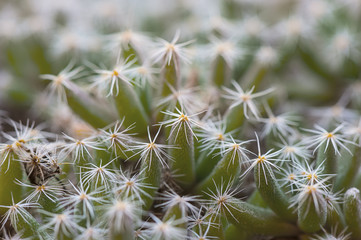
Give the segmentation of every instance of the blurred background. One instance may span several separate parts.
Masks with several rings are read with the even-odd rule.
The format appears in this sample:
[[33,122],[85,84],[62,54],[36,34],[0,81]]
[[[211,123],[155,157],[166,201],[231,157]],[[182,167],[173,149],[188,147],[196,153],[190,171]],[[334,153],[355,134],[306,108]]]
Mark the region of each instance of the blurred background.
[[[158,37],[171,41],[176,31],[181,31],[181,41],[195,40],[189,47],[193,62],[181,68],[183,77],[196,76],[199,82],[208,83],[213,62],[209,58],[215,50],[227,52],[231,67],[231,78],[238,81],[247,77],[261,47],[269,46],[272,51],[264,51],[261,57],[272,61],[272,70],[267,74],[265,84],[281,89],[287,100],[309,105],[322,109],[326,107],[335,115],[339,115],[353,97],[353,108],[361,106],[361,84],[360,80],[361,58],[361,0],[184,0],[101,0],[63,0],[59,1],[39,0],[1,0],[0,6],[0,108],[5,114],[16,121],[30,119],[40,123],[48,118],[49,104],[44,97],[44,90],[48,82],[40,79],[39,74],[58,74],[71,60],[81,64],[89,62],[99,65],[109,65],[119,51],[115,44],[138,40],[140,44],[152,44]],[[147,37],[146,41],[141,41],[141,37]],[[214,44],[219,47],[212,51]]]

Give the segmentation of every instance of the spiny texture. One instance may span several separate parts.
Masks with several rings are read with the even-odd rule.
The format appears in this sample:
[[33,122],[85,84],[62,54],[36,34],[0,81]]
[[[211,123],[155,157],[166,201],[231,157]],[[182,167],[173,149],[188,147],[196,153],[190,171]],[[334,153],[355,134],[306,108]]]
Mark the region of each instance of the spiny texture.
[[[359,38],[361,4],[357,1],[332,1],[320,0],[292,1],[238,0],[194,2],[184,1],[144,1],[141,6],[129,5],[129,12],[135,13],[131,17],[117,9],[118,5],[110,0],[95,4],[79,0],[68,10],[62,2],[63,11],[43,13],[37,8],[6,10],[10,16],[16,10],[28,22],[36,16],[49,25],[27,28],[17,35],[5,31],[0,20],[0,36],[5,38],[8,45],[5,58],[14,81],[0,86],[0,99],[4,98],[9,105],[0,114],[0,239],[101,239],[120,240],[145,239],[149,240],[268,239],[361,239],[361,173],[360,169],[361,119],[361,89],[360,80],[361,59]],[[22,98],[31,114],[21,112],[22,117],[34,120],[18,121],[15,113]],[[81,39],[60,35],[72,25],[75,32],[84,31]],[[222,15],[205,16],[204,9],[222,11]],[[117,26],[116,21],[125,22],[134,18],[134,26]],[[26,47],[20,62],[16,55],[21,45]],[[39,72],[32,75],[26,73],[35,63]],[[57,37],[50,41],[47,31]],[[114,33],[113,28],[121,27],[122,31]],[[29,57],[31,65],[23,64]],[[98,21],[90,21],[89,15]],[[85,19],[78,19],[82,13]],[[34,88],[29,87],[34,80]]]

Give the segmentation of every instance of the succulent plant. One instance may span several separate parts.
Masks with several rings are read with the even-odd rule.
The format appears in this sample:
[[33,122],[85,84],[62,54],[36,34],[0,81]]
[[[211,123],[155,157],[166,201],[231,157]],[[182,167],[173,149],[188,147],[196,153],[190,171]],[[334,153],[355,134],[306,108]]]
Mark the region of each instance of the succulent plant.
[[[293,11],[291,15],[268,23],[266,14],[247,16],[232,15],[232,8],[236,9],[245,4],[267,9],[267,2],[251,3],[239,0],[221,2],[229,18],[220,18],[218,24],[200,32],[174,31],[174,37],[169,41],[129,27],[118,33],[96,35],[103,47],[82,49],[89,38],[70,52],[64,44],[41,42],[34,59],[39,67],[35,90],[25,87],[33,85],[21,80],[3,91],[11,103],[11,88],[16,89],[15,100],[20,95],[29,100],[33,119],[23,122],[14,120],[11,106],[0,112],[0,228],[3,239],[112,239],[116,240],[147,239],[164,240],[205,239],[361,239],[361,139],[360,82],[346,79],[360,77],[360,46],[357,41],[361,15],[344,3],[317,0],[285,4]],[[65,65],[56,73],[47,59],[45,46],[58,46],[52,57]],[[173,4],[196,18],[205,19],[195,5],[178,2]],[[20,65],[11,57],[16,49],[8,46],[8,59],[14,75]],[[288,8],[275,1],[272,5],[273,15]],[[151,24],[152,14],[145,11],[138,21]],[[291,78],[305,78],[306,72],[318,80],[287,81]],[[168,23],[178,27],[180,21]],[[188,40],[181,39],[182,32]],[[62,54],[70,55],[71,61]]]

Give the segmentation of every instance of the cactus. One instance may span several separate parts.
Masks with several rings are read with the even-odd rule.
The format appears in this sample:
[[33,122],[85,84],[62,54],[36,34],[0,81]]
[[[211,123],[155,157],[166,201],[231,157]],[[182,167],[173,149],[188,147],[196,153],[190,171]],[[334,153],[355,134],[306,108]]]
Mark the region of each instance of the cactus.
[[[159,0],[116,4],[111,0],[96,2],[74,1],[71,9],[62,1],[53,6],[28,0],[26,6],[14,8],[18,2],[0,5],[0,30],[0,44],[5,50],[0,59],[0,239],[93,240],[98,239],[127,240],[288,239],[361,239],[361,85],[359,80],[361,67],[360,22],[360,1],[344,0],[266,1],[222,0],[192,2]],[[202,13],[210,9],[219,11],[220,15],[210,17]],[[50,11],[45,14],[39,9],[42,4]],[[112,33],[118,27],[122,27],[122,32]]]

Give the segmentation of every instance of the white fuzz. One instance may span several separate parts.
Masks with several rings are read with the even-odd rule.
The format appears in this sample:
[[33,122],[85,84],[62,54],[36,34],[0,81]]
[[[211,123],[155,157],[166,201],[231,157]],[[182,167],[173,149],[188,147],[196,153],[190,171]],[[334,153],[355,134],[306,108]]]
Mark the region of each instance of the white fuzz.
[[131,86],[134,81],[130,78],[129,74],[132,72],[130,67],[134,64],[136,60],[132,60],[128,61],[128,59],[124,60],[119,57],[115,66],[111,69],[103,69],[97,68],[93,66],[95,73],[99,74],[91,80],[94,82],[90,85],[91,88],[95,88],[101,92],[108,92],[107,96],[117,96],[119,93],[119,82],[122,81]]
[[[166,97],[162,98],[157,101],[157,108],[158,106],[161,110],[162,109],[166,108],[167,111],[171,111],[176,108],[179,103],[180,108],[182,109],[188,113],[193,113],[191,114],[198,112],[207,108],[207,104],[200,101],[198,88],[184,88],[178,89],[176,90],[172,85],[168,84],[168,86],[170,89],[172,93]],[[197,104],[193,103],[197,102]]]
[[271,174],[273,175],[273,171],[272,168],[276,168],[278,171],[281,168],[274,163],[272,162],[285,162],[289,160],[286,160],[277,158],[277,156],[279,156],[280,151],[277,151],[273,152],[273,149],[267,151],[266,153],[262,154],[259,139],[256,133],[256,138],[257,142],[258,152],[257,154],[252,153],[257,156],[256,158],[252,159],[245,163],[250,163],[250,165],[241,176],[241,178],[243,177],[256,167],[258,164],[259,166],[258,170],[259,172],[259,179],[261,176],[260,171],[262,170],[267,185],[266,171]]
[[244,91],[240,85],[236,82],[232,80],[232,84],[236,90],[234,90],[224,87],[222,88],[225,90],[226,94],[223,95],[223,97],[232,101],[232,104],[230,105],[230,109],[239,105],[243,105],[244,113],[244,114],[247,119],[249,118],[248,113],[248,109],[251,111],[252,115],[258,119],[259,117],[259,112],[256,105],[254,101],[255,98],[258,98],[268,94],[274,90],[272,88],[257,93],[253,93],[254,89],[254,85],[249,91]]
[[263,66],[267,67],[275,65],[277,62],[279,57],[278,54],[275,49],[269,46],[263,46],[258,49],[258,50],[255,57],[256,57],[256,59],[257,63]]
[[197,227],[200,229],[201,229],[205,226],[206,226],[210,225],[214,227],[218,227],[218,224],[210,222],[209,219],[210,215],[213,214],[211,210],[210,212],[204,205],[201,205],[197,212],[191,212],[191,215],[187,217],[188,223],[188,229],[192,229],[196,227]]
[[170,65],[172,58],[175,63],[176,67],[179,63],[179,61],[184,61],[182,62],[190,63],[189,57],[189,53],[185,47],[186,46],[193,42],[194,41],[189,41],[182,43],[176,44],[179,39],[180,35],[180,31],[177,31],[174,37],[171,42],[162,39],[158,39],[158,41],[155,49],[152,55],[154,62],[159,62],[160,60],[163,64],[163,66],[168,65]]
[[134,80],[137,85],[142,87],[143,88],[147,87],[147,83],[151,84],[150,85],[155,87],[156,86],[155,79],[154,75],[158,74],[160,72],[159,69],[155,68],[152,67],[150,63],[146,61],[141,66],[137,66],[131,69],[130,68],[129,75]]
[[119,179],[118,179],[113,182],[117,184],[114,190],[115,194],[120,197],[123,198],[133,198],[140,202],[141,203],[143,203],[142,195],[144,195],[148,197],[152,197],[144,190],[146,189],[155,188],[144,183],[143,182],[145,178],[140,177],[142,173],[143,172],[141,172],[130,177],[125,174],[121,171],[120,172]]
[[312,203],[314,205],[316,212],[320,212],[320,206],[322,201],[324,201],[329,192],[325,183],[329,178],[326,178],[314,184],[310,183],[309,184],[297,183],[297,188],[296,190],[297,194],[293,197],[291,199],[292,204],[291,202],[290,208],[291,208],[297,205],[298,207],[307,204],[306,213],[307,214]]
[[132,129],[134,125],[128,127],[124,129],[121,128],[123,128],[124,118],[120,121],[116,122],[110,126],[104,129],[100,129],[100,133],[98,136],[101,140],[109,146],[107,150],[112,149],[115,153],[117,156],[117,151],[121,151],[123,155],[127,156],[126,155],[125,150],[129,150],[129,146],[132,141],[133,141],[132,136],[135,135],[127,132]]
[[30,124],[28,120],[25,126],[20,122],[21,123],[17,123],[13,121],[9,121],[12,126],[14,130],[14,132],[7,133],[3,132],[2,133],[2,134],[16,152],[23,150],[27,143],[35,142],[42,139],[41,137],[33,134],[35,124],[34,123]]
[[53,202],[56,202],[57,198],[62,194],[64,190],[61,186],[55,185],[55,183],[49,180],[45,182],[41,185],[37,185],[24,183],[18,180],[17,179],[17,183],[22,186],[33,189],[30,193],[29,192],[24,200],[27,202],[30,202],[35,201],[33,202],[38,202],[41,197],[44,197],[48,199]]
[[320,148],[324,143],[326,143],[325,152],[330,144],[331,144],[334,149],[336,154],[340,155],[341,154],[339,150],[339,148],[341,148],[345,149],[352,154],[349,149],[345,146],[345,143],[353,143],[353,142],[346,140],[339,132],[344,126],[345,125],[341,124],[332,131],[330,132],[321,127],[317,125],[315,126],[315,130],[311,129],[303,129],[307,132],[314,134],[314,136],[307,137],[303,142],[307,143],[309,148],[315,147],[313,152],[315,153],[319,147]]
[[125,198],[126,199],[113,199],[110,204],[102,206],[102,208],[106,209],[105,218],[106,216],[108,224],[113,232],[118,233],[127,230],[132,229],[134,224],[139,219],[141,208],[138,202],[133,199],[129,199]]
[[78,240],[87,240],[102,239],[106,239],[107,231],[107,230],[102,228],[98,226],[87,226],[87,228],[83,229],[81,234],[76,237],[75,239]]
[[209,229],[210,231],[211,224],[208,224],[205,230],[204,230],[201,228],[199,228],[198,232],[191,230],[192,235],[190,239],[193,240],[207,240],[218,239],[218,237],[211,236],[207,235],[209,234]]
[[76,206],[80,206],[82,210],[83,217],[90,216],[92,219],[95,215],[94,208],[94,204],[92,203],[100,203],[104,201],[101,197],[97,197],[102,191],[97,190],[97,191],[90,192],[89,190],[89,186],[88,186],[84,188],[83,183],[81,180],[79,186],[75,186],[72,182],[69,181],[70,185],[71,185],[75,192],[70,194],[66,196],[61,197],[59,200],[60,201],[59,208],[64,208],[68,207],[74,211],[73,213],[77,212]]
[[92,163],[88,163],[88,167],[83,167],[81,168],[86,170],[86,171],[82,173],[81,177],[85,185],[90,185],[90,184],[97,187],[102,186],[106,187],[104,188],[109,190],[111,186],[110,183],[116,180],[117,176],[112,169],[108,168],[108,166],[115,160],[113,160],[104,165],[102,165],[102,161],[98,166]]
[[265,124],[263,130],[261,137],[263,138],[264,137],[272,133],[272,134],[276,136],[280,134],[283,136],[293,135],[296,133],[295,129],[298,125],[299,124],[295,121],[299,119],[298,118],[288,113],[285,113],[275,116],[267,104],[265,108],[268,115],[268,118],[261,118],[257,120]]
[[142,224],[145,229],[143,232],[145,235],[151,237],[152,240],[180,240],[185,238],[183,237],[187,235],[185,229],[183,229],[176,226],[179,224],[184,223],[184,219],[179,219],[175,220],[172,218],[166,221],[163,221],[158,218],[152,214],[150,214],[150,217],[153,222],[146,222]]
[[82,231],[82,229],[77,223],[78,219],[79,218],[74,215],[69,212],[70,211],[65,211],[61,213],[53,213],[44,211],[40,211],[47,216],[46,222],[47,223],[43,225],[42,224],[41,229],[45,230],[52,229],[54,237],[57,237],[61,235],[64,235],[68,237],[71,237],[75,235],[80,231]]
[[222,180],[220,184],[219,184],[214,181],[215,191],[205,192],[209,197],[211,199],[209,200],[210,206],[210,212],[217,215],[226,213],[227,212],[236,220],[237,220],[232,213],[232,211],[240,211],[240,210],[229,204],[234,203],[235,203],[239,200],[233,197],[240,191],[236,189],[232,189],[233,181],[229,181],[226,185]]
[[211,42],[209,46],[207,46],[207,49],[210,49],[208,54],[212,60],[214,60],[219,56],[221,56],[225,61],[229,67],[233,67],[235,62],[240,59],[241,59],[244,54],[243,50],[237,46],[238,43],[232,39],[225,40],[221,40],[215,37],[211,37],[209,42]]
[[328,187],[324,185],[321,184],[325,182],[324,178],[325,179],[328,179],[335,176],[334,174],[325,174],[323,173],[324,167],[324,161],[315,168],[312,166],[316,164],[309,164],[308,161],[302,161],[302,163],[298,162],[294,162],[293,166],[298,178],[296,179],[299,183],[304,184],[315,185],[313,184],[319,183],[322,188],[326,189]]
[[277,146],[280,147],[280,152],[279,150],[280,155],[280,159],[289,159],[293,162],[298,162],[302,160],[308,159],[312,156],[309,150],[307,149],[306,144],[301,141],[299,142],[294,141],[296,140],[291,139],[287,142],[282,138],[281,137],[282,144],[278,143]]
[[168,167],[167,160],[172,160],[172,157],[167,154],[166,149],[172,148],[176,148],[175,147],[170,145],[162,144],[155,143],[156,140],[160,132],[161,128],[161,126],[158,130],[154,138],[152,139],[150,134],[149,127],[148,128],[148,138],[149,142],[147,143],[139,142],[137,141],[130,149],[138,154],[140,154],[140,157],[138,162],[143,161],[146,159],[150,159],[150,163],[149,168],[151,167],[152,161],[159,161],[163,167]]
[[260,37],[262,33],[263,33],[265,29],[265,25],[258,16],[248,16],[242,21],[242,25],[246,36],[256,37]]
[[0,208],[4,208],[8,209],[4,215],[3,215],[1,220],[0,223],[1,227],[0,230],[3,230],[8,220],[10,220],[12,226],[16,228],[20,217],[21,218],[26,222],[29,223],[27,219],[27,218],[32,217],[30,213],[25,209],[28,208],[35,208],[39,207],[39,203],[33,203],[27,202],[24,200],[19,201],[21,202],[15,203],[12,195],[12,205],[8,206],[2,205],[0,205]]
[[178,205],[181,210],[182,216],[184,218],[190,214],[190,213],[194,213],[198,211],[198,208],[192,204],[199,202],[198,196],[182,196],[178,195],[175,191],[169,188],[169,189],[170,190],[165,193],[164,193],[160,195],[162,196],[157,199],[164,201],[163,203],[157,205],[160,207],[165,207],[165,209],[169,209],[173,207],[174,206]]
[[63,148],[62,151],[67,155],[71,154],[74,161],[79,161],[81,157],[84,161],[86,155],[91,158],[93,158],[91,153],[90,152],[91,149],[96,150],[101,150],[103,149],[99,147],[99,143],[96,139],[96,137],[92,136],[82,139],[77,139],[64,134],[64,138],[70,142],[68,142],[63,144]]
[[[179,132],[181,128],[183,128],[185,135],[188,136],[187,132],[190,132],[197,140],[197,138],[192,128],[192,126],[194,126],[201,127],[201,126],[198,121],[194,120],[193,117],[194,117],[199,114],[199,113],[191,115],[187,115],[183,110],[179,110],[177,107],[176,110],[178,112],[173,112],[169,111],[163,112],[166,116],[172,117],[172,118],[161,123],[162,124],[166,125],[166,127],[171,127],[171,130],[169,134],[169,138],[175,134],[175,140],[178,136]],[[189,143],[189,139],[187,139],[188,144]]]
[[360,119],[357,124],[351,125],[352,124],[347,124],[344,130],[344,134],[351,137],[353,142],[357,143],[358,141],[358,145],[361,146],[361,119]]
[[122,49],[129,50],[129,47],[132,47],[142,59],[143,60],[144,50],[146,50],[150,47],[151,43],[151,41],[149,37],[144,34],[140,32],[133,31],[132,29],[127,29],[125,30],[117,33],[111,34],[110,35],[106,37],[109,42],[109,50],[114,50],[112,49],[121,47]]
[[225,142],[224,144],[224,151],[222,151],[222,148],[223,146],[220,146],[221,151],[217,154],[215,155],[221,155],[223,156],[229,153],[232,153],[231,160],[229,163],[229,167],[232,163],[233,165],[235,161],[238,161],[240,163],[238,164],[247,163],[250,161],[248,155],[247,157],[247,153],[253,153],[250,151],[242,146],[250,142],[253,142],[253,140],[244,141],[242,142],[238,141],[238,143],[231,137],[230,141]]
[[49,97],[56,95],[58,102],[67,102],[66,97],[66,89],[76,92],[80,89],[79,88],[73,81],[73,80],[81,77],[82,75],[81,71],[83,70],[83,67],[80,67],[74,68],[74,62],[72,61],[57,75],[45,74],[40,76],[42,79],[51,81],[51,82],[47,88],[47,91],[49,91]]
[[220,149],[222,153],[224,150],[225,152],[225,143],[231,140],[231,133],[226,133],[226,125],[224,121],[218,121],[215,119],[208,119],[207,121],[202,124],[202,128],[199,130],[198,137],[199,135],[201,145],[200,148],[202,152],[207,152],[208,154],[209,155],[213,153],[216,149]]

